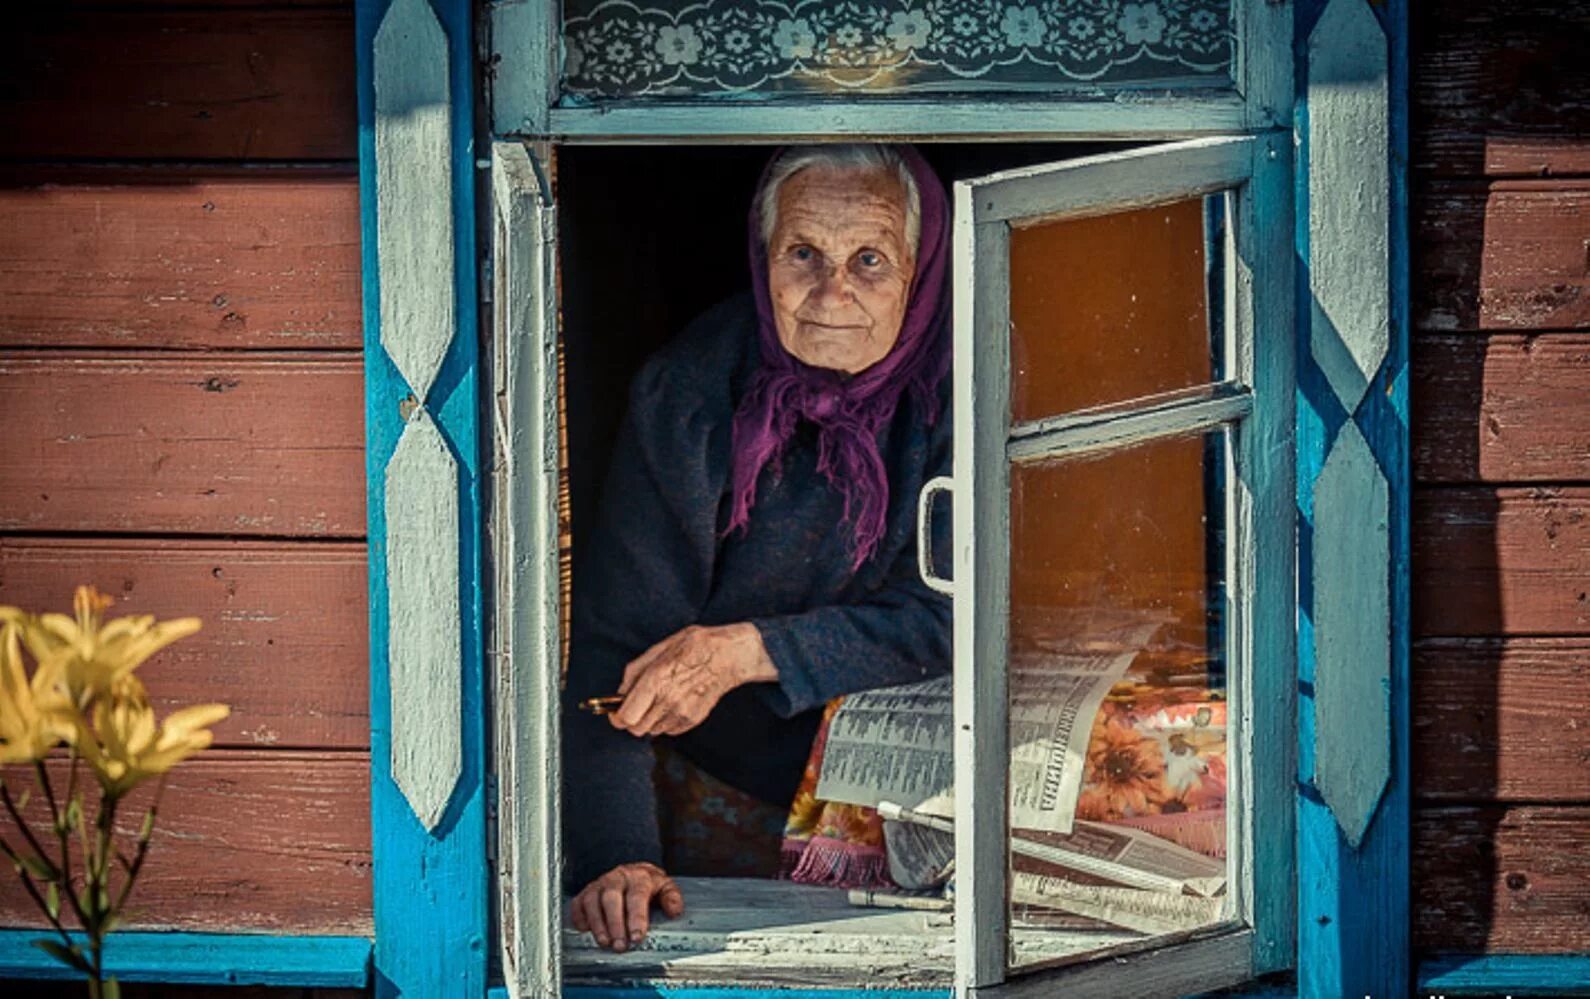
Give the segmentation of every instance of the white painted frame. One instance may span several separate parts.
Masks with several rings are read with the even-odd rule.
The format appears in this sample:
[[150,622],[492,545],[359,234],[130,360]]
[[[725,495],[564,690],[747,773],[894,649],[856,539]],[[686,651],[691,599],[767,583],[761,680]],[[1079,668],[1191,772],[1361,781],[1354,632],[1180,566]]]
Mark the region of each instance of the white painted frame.
[[496,133],[583,142],[619,141],[626,142],[713,138],[787,141],[869,137],[954,139],[1173,138],[1265,129],[1289,124],[1292,104],[1291,49],[1293,17],[1291,0],[1232,0],[1237,38],[1231,90],[1178,90],[1078,88],[1048,96],[837,97],[664,100],[642,98],[584,107],[557,107],[562,60],[561,4],[556,0],[495,0],[490,5],[493,65],[490,78],[493,127]]
[[[1124,974],[1137,996],[1180,995],[1233,984],[1290,964],[1295,936],[1293,858],[1295,515],[1293,511],[1293,366],[1290,153],[1289,134],[1273,132],[1195,140],[1000,173],[956,184],[954,234],[955,300],[955,654],[957,994],[1118,996]],[[1010,975],[1008,966],[1008,704],[1006,682],[1010,570],[1009,483],[1011,462],[1089,453],[1223,427],[1228,427],[1228,545],[1230,734],[1235,792],[1228,815],[1228,856],[1236,871],[1232,924],[1176,939],[1158,938],[1062,967]],[[1225,383],[1013,427],[1009,418],[1009,241],[1012,224],[1091,216],[1194,197],[1220,190],[1231,190]]]
[[557,305],[555,286],[556,217],[547,178],[523,143],[496,141],[491,148],[493,280],[493,505],[491,521],[496,593],[491,655],[497,770],[497,893],[502,963],[510,994],[521,999],[554,999],[561,989],[561,896],[559,684],[561,661],[558,500],[559,468]]

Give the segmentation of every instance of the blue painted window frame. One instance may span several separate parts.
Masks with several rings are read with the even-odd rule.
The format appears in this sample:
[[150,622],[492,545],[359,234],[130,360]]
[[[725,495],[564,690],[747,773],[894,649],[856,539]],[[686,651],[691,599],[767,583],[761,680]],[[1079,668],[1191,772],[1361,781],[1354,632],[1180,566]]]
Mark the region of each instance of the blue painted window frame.
[[[1311,570],[1309,499],[1330,439],[1346,417],[1317,404],[1318,371],[1307,357],[1309,339],[1307,146],[1309,38],[1328,0],[1238,0],[1244,25],[1251,29],[1267,16],[1284,18],[1284,29],[1270,22],[1253,35],[1290,48],[1287,61],[1245,57],[1235,97],[1146,99],[1089,103],[1023,98],[1004,100],[691,101],[643,102],[598,110],[557,107],[559,32],[555,5],[500,3],[491,7],[495,65],[492,116],[496,135],[556,143],[750,139],[762,141],[880,135],[946,138],[1059,138],[1106,137],[1161,140],[1228,132],[1254,133],[1270,125],[1292,126],[1299,137],[1295,156],[1298,380],[1297,490],[1304,531],[1299,553],[1301,575]],[[1313,786],[1309,755],[1301,745],[1297,792],[1298,995],[1319,996],[1359,993],[1402,994],[1415,982],[1409,951],[1407,685],[1408,565],[1407,380],[1407,0],[1335,0],[1371,5],[1387,38],[1389,65],[1391,343],[1376,384],[1383,389],[1358,418],[1390,483],[1391,704],[1392,775],[1366,843],[1350,848]],[[1311,685],[1300,682],[1298,733],[1301,741],[1312,733]],[[1297,666],[1305,678],[1313,671],[1312,650],[1300,641]],[[1310,593],[1300,593],[1299,618],[1306,630]]]

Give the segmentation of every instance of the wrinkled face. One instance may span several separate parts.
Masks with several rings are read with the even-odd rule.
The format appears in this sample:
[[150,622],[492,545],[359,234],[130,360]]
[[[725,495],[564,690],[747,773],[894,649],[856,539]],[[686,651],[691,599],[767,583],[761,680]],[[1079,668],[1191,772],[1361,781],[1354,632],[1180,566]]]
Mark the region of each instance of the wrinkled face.
[[897,176],[879,171],[840,171],[814,167],[797,172],[779,188],[777,221],[768,245],[769,286],[778,337],[783,347],[805,364],[857,374],[885,357],[899,337],[915,263],[906,235],[906,193]]

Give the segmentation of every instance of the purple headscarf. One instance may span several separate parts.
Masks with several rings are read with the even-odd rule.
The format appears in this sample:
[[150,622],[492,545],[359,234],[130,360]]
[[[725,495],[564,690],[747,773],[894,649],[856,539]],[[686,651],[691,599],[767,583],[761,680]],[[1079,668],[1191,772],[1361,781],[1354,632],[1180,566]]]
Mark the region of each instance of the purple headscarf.
[[732,507],[728,533],[747,525],[762,468],[778,461],[801,419],[814,424],[819,434],[818,469],[843,496],[845,521],[852,527],[853,572],[870,558],[885,534],[889,494],[888,473],[878,449],[878,436],[893,416],[902,394],[908,392],[930,424],[939,417],[938,385],[949,369],[950,355],[948,339],[949,205],[944,186],[922,156],[911,146],[895,146],[916,182],[920,200],[920,229],[914,273],[898,339],[885,357],[856,375],[809,366],[788,353],[779,341],[769,292],[767,248],[762,244],[759,206],[776,154],[763,174],[750,213],[750,257],[761,363],[735,413],[732,430]]

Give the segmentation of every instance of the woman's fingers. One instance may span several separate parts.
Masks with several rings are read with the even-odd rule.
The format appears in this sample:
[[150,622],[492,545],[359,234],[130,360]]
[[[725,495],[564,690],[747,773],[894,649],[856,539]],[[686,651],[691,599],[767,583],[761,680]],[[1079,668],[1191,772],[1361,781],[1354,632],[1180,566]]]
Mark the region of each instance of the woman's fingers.
[[625,896],[625,905],[628,927],[628,943],[637,944],[644,940],[649,929],[649,911],[656,884],[651,877],[631,876]]
[[645,734],[638,725],[655,703],[658,692],[654,684],[648,681],[645,674],[642,675],[627,693],[624,701],[618,710],[608,716],[610,723],[615,727],[629,731],[637,736]]
[[663,885],[657,895],[659,905],[666,916],[671,919],[680,917],[684,913],[685,905],[682,893],[672,878],[665,875]]
[[571,920],[574,930],[581,932],[588,932],[590,927],[585,914],[584,901],[584,893],[583,891],[573,899],[570,908]]
[[597,938],[600,944],[621,952],[628,948],[628,939],[625,923],[625,894],[617,887],[604,887],[600,894],[600,905],[605,921],[607,940],[600,933]]
[[667,650],[677,640],[677,633],[667,637],[653,645],[626,665],[619,688],[617,693],[625,695],[629,694],[635,682],[643,672]]
[[580,908],[587,931],[590,932],[600,946],[608,947],[611,939],[606,930],[605,918],[601,909],[599,885],[593,884],[585,889],[576,899],[576,903]]

